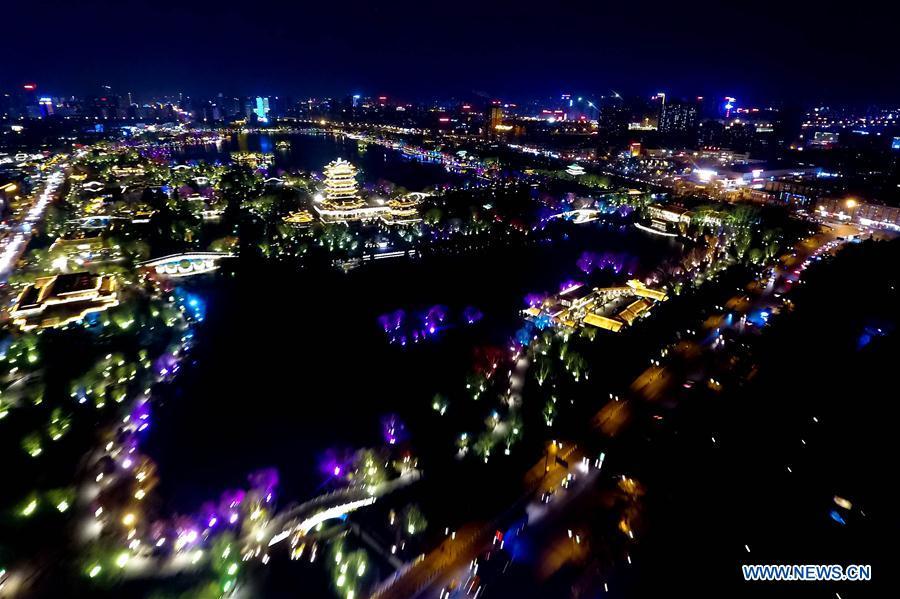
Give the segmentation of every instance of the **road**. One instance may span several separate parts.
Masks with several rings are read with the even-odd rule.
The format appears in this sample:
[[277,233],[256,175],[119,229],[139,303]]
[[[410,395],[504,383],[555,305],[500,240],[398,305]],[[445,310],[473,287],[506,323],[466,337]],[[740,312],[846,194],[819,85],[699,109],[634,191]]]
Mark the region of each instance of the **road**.
[[21,221],[12,225],[8,234],[0,243],[0,283],[5,282],[15,267],[20,257],[24,254],[33,235],[33,227],[41,221],[47,208],[54,198],[56,192],[65,180],[67,164],[62,162],[56,166],[46,178],[43,184],[32,195],[32,200],[24,214]]
[[548,448],[546,455],[527,471],[523,479],[523,494],[505,512],[489,522],[478,522],[470,523],[448,535],[440,545],[411,564],[406,570],[402,570],[386,581],[369,596],[373,599],[415,599],[421,597],[437,597],[442,589],[447,586],[462,569],[467,568],[471,561],[489,547],[497,529],[504,528],[513,517],[548,490],[557,491],[570,473],[575,471],[583,457],[575,443],[552,443]]

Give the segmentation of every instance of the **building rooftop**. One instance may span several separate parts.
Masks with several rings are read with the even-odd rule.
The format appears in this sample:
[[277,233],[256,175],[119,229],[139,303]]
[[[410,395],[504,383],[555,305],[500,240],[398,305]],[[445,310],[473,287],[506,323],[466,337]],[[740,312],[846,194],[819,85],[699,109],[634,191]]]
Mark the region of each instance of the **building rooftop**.
[[34,328],[57,327],[79,320],[89,313],[101,311],[118,304],[115,278],[109,276],[80,272],[63,274],[39,278],[25,288],[10,311],[10,316],[15,324],[26,330]]
[[632,325],[636,319],[646,314],[656,302],[666,301],[667,297],[666,291],[648,288],[639,280],[628,280],[624,286],[601,288],[590,288],[580,284],[572,285],[557,295],[544,300],[540,306],[531,306],[522,311],[526,319],[572,329],[587,325],[617,332],[626,326]]

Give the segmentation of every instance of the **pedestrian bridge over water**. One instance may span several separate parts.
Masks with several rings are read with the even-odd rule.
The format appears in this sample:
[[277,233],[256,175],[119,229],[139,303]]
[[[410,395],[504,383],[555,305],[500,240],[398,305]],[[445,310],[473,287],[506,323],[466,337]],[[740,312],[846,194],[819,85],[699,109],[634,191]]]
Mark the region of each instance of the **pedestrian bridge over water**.
[[140,263],[139,267],[151,270],[160,276],[174,278],[202,274],[218,269],[220,260],[237,257],[235,254],[222,252],[188,252],[165,256]]
[[594,221],[598,219],[602,213],[599,210],[586,208],[582,208],[556,214],[549,217],[550,219],[557,218],[570,221],[576,224],[580,224]]

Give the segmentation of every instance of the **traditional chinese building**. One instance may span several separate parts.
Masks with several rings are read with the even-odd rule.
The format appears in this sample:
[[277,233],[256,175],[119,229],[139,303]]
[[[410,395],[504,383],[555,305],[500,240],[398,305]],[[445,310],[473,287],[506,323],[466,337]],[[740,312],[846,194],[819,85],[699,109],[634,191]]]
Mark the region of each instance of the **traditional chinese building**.
[[359,208],[365,204],[359,197],[358,183],[356,178],[358,169],[350,163],[342,159],[338,159],[326,165],[324,170],[325,176],[325,205],[332,209],[348,209]]
[[10,312],[11,318],[15,324],[25,330],[36,328],[58,327],[81,319],[89,313],[102,311],[118,304],[116,280],[111,276],[79,272],[38,278],[23,290]]

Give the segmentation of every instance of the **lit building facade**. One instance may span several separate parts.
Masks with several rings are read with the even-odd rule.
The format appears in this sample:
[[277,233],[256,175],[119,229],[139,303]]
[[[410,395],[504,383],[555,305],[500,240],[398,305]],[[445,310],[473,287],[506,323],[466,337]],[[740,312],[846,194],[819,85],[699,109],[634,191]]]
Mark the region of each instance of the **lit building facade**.
[[359,196],[356,167],[344,159],[338,159],[325,166],[324,170],[325,178],[325,204],[329,207],[334,209],[360,207],[363,203]]
[[861,202],[851,198],[823,198],[818,201],[815,208],[815,213],[824,218],[832,218],[840,221],[851,222],[869,228],[900,230],[900,208],[873,203]]
[[491,136],[497,133],[498,129],[502,124],[503,120],[503,109],[499,102],[495,101],[491,105],[488,110],[487,117],[487,135]]
[[108,275],[96,275],[86,272],[79,272],[38,278],[23,290],[10,312],[10,316],[15,324],[25,330],[37,328],[57,327],[80,320],[89,313],[102,311],[114,306],[118,305],[116,280]]
[[536,305],[532,305],[522,311],[524,317],[542,327],[549,326],[566,330],[573,330],[589,326],[617,332],[634,323],[638,318],[647,316],[654,304],[669,299],[665,290],[652,289],[637,280],[628,280],[624,286],[601,288],[588,288],[579,283],[569,286],[555,296],[548,298]]
[[268,97],[256,97],[253,111],[256,116],[259,123],[268,123],[269,119],[269,113],[270,109]]
[[301,228],[311,226],[314,219],[312,213],[306,210],[300,210],[292,212],[283,218],[284,222],[293,226]]
[[698,106],[694,103],[678,101],[674,101],[661,105],[658,128],[661,133],[687,133],[696,129],[698,116]]
[[337,159],[324,167],[325,183],[324,196],[315,208],[323,222],[342,222],[358,220],[368,220],[377,216],[364,200],[360,199],[357,178],[357,168],[344,159]]
[[317,203],[314,207],[323,222],[369,221],[379,219],[388,224],[406,224],[420,220],[419,209],[422,199],[428,194],[412,193],[402,198],[396,198],[388,201],[376,200],[374,204],[370,204],[360,197],[357,179],[357,169],[346,160],[338,159],[325,166],[324,196],[317,197]]

